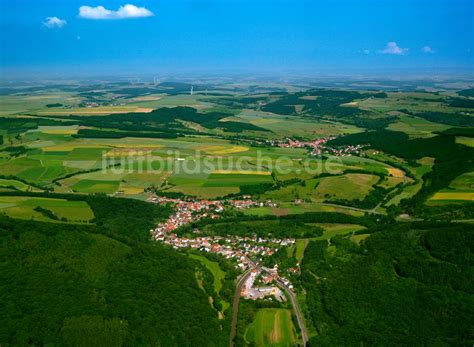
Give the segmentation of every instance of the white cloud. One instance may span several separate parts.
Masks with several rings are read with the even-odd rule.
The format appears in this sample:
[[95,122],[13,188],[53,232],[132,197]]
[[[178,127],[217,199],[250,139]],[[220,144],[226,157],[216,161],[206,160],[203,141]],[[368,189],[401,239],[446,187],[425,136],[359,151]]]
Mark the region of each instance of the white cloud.
[[79,9],[79,17],[87,19],[94,19],[98,20],[103,19],[116,19],[135,18],[155,16],[152,12],[144,7],[138,7],[134,5],[130,4],[123,5],[125,6],[120,6],[117,11],[109,10],[102,6],[93,7],[87,6],[81,6]]
[[429,46],[425,46],[421,48],[421,51],[424,53],[435,53],[435,51]]
[[396,42],[388,42],[385,48],[383,50],[379,51],[384,54],[399,55],[403,55],[407,53],[409,49],[407,48],[402,48],[398,46]]
[[44,26],[48,28],[60,28],[67,24],[67,21],[59,18],[57,17],[47,17],[43,23]]

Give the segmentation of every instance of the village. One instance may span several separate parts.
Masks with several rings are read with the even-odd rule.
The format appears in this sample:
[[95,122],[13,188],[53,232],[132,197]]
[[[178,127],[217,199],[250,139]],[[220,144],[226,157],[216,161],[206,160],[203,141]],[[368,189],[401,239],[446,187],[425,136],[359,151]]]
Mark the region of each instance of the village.
[[267,140],[267,143],[273,146],[284,148],[306,148],[310,149],[309,155],[314,156],[319,156],[323,154],[328,154],[338,156],[349,156],[353,154],[358,155],[362,149],[367,146],[363,145],[347,146],[340,148],[334,148],[325,144],[329,141],[337,138],[333,136],[329,137],[315,139],[310,141],[302,141],[294,139],[288,138],[284,140]]
[[[245,298],[255,300],[271,296],[280,302],[286,301],[286,297],[277,285],[269,285],[278,283],[291,290],[293,286],[287,278],[280,276],[277,264],[272,269],[261,266],[264,258],[272,255],[283,247],[295,244],[295,239],[291,238],[280,239],[276,238],[266,238],[255,236],[239,236],[235,235],[219,236],[200,236],[201,231],[197,229],[193,230],[194,237],[181,237],[174,231],[180,227],[204,218],[217,219],[224,210],[225,204],[240,209],[265,204],[248,199],[240,200],[184,200],[153,196],[148,201],[158,204],[174,204],[175,212],[164,222],[159,224],[150,231],[155,240],[170,246],[175,249],[193,249],[203,252],[217,254],[235,263],[236,268],[243,272],[251,272],[246,280],[240,294]],[[291,268],[287,273],[297,273],[299,269]],[[258,282],[266,286],[260,286],[254,284]]]

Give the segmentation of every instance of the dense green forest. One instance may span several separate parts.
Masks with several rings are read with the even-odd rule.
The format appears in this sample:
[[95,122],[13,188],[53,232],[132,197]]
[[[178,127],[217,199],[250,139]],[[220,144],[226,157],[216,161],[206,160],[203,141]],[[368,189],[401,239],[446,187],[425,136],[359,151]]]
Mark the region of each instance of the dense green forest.
[[[404,111],[407,113],[427,120],[432,122],[450,125],[455,126],[474,126],[474,118],[468,115],[457,113],[430,112],[426,112],[414,113]],[[454,101],[451,102],[451,106],[460,107],[468,107],[465,105],[457,105],[458,104],[462,104],[467,102],[461,99],[461,101],[456,101],[456,105]],[[470,99],[466,101],[471,101]]]
[[458,92],[458,93],[460,96],[469,97],[474,97],[474,88],[469,88],[471,89],[465,89]]
[[[331,90],[325,89],[316,89],[307,91],[289,94],[285,94],[276,100],[270,101],[260,108],[264,111],[290,116],[300,113],[306,117],[332,119],[345,123],[368,129],[383,129],[394,120],[388,117],[374,117],[370,112],[354,107],[348,107],[343,105],[359,99],[374,98],[386,98],[387,94],[382,92],[374,93],[362,93],[354,91]],[[301,112],[296,112],[296,105],[302,105]]]
[[394,345],[424,346],[429,345],[472,345],[474,341],[472,322],[474,315],[474,306],[472,280],[474,276],[472,254],[474,247],[474,232],[471,225],[442,225],[421,223],[417,225],[397,224],[373,234],[359,246],[348,239],[340,236],[332,238],[330,245],[325,241],[312,241],[305,250],[302,268],[302,284],[307,294],[309,320],[319,333],[310,340],[309,346]]
[[202,228],[204,232],[214,235],[235,234],[235,235],[246,236],[255,234],[259,236],[268,236],[270,232],[274,237],[292,237],[296,238],[321,236],[323,230],[316,226],[307,225],[313,223],[333,223],[356,224],[365,226],[370,228],[393,223],[393,219],[386,216],[380,216],[368,215],[357,217],[342,213],[328,212],[307,212],[300,214],[292,214],[280,216],[268,215],[261,216],[245,215],[240,213],[219,219],[204,219],[184,226],[176,230],[178,234],[185,235],[183,234],[191,233],[194,228]]
[[260,237],[268,237],[283,238],[287,237],[298,238],[314,237],[321,236],[323,230],[316,226],[307,225],[302,222],[295,220],[290,220],[278,219],[280,220],[268,221],[240,221],[238,222],[211,224],[203,230],[207,233],[215,235],[226,235],[249,236],[256,235]]
[[142,345],[157,346],[222,346],[228,339],[227,327],[217,317],[217,312],[209,305],[207,293],[198,287],[195,276],[196,262],[163,246],[144,241],[155,221],[168,215],[168,209],[137,201],[96,196],[88,196],[87,201],[94,210],[96,225],[85,226],[70,224],[55,224],[15,220],[0,216],[0,273],[3,280],[0,284],[0,306],[2,314],[0,318],[0,339],[2,346],[47,345],[64,346],[132,346]]
[[[99,128],[116,129],[125,131],[144,132],[156,132],[171,135],[178,133],[194,133],[194,131],[184,126],[181,121],[191,122],[196,123],[206,128],[211,129],[222,128],[224,131],[240,133],[244,130],[254,130],[267,132],[269,130],[247,123],[228,121],[224,122],[220,120],[233,115],[229,113],[215,112],[199,113],[196,108],[188,107],[175,107],[171,108],[163,107],[155,110],[149,113],[141,113],[119,114],[105,116],[91,116],[86,118],[79,116],[70,116],[70,118],[84,125]],[[92,135],[92,133],[83,133],[84,134]]]

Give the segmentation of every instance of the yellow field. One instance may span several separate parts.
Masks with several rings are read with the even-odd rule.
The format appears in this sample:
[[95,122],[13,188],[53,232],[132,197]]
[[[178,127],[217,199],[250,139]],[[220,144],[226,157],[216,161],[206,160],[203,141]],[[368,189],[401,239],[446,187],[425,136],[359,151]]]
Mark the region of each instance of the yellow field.
[[456,137],[456,143],[465,145],[470,147],[474,147],[474,139],[469,137]]
[[95,143],[88,143],[76,142],[68,144],[55,145],[42,148],[43,151],[48,152],[67,151],[71,151],[78,148],[103,148],[101,147],[110,148],[114,148],[113,151],[118,152],[122,151],[125,153],[133,151],[138,152],[147,152],[163,148],[163,145],[143,144],[129,144],[131,143],[118,144],[110,142],[108,143],[102,141]]
[[144,189],[140,187],[126,186],[120,186],[119,191],[121,191],[126,195],[134,195],[139,194],[144,192]]
[[79,129],[52,129],[50,130],[42,130],[41,132],[46,134],[59,135],[72,135],[77,134],[78,130]]
[[164,147],[164,145],[158,144],[146,144],[146,145],[138,143],[137,144],[129,143],[120,144],[118,143],[112,143],[114,144],[110,144],[110,146],[121,148],[139,150],[153,150],[160,149]]
[[369,234],[360,234],[358,235],[353,235],[351,236],[351,240],[356,243],[359,244],[368,237],[371,235]]
[[142,156],[148,154],[149,154],[154,150],[158,148],[161,148],[163,146],[151,147],[141,147],[137,146],[137,147],[128,148],[124,147],[115,148],[112,150],[106,153],[107,158],[108,157],[114,157],[133,156]]
[[401,178],[405,176],[405,173],[401,170],[397,168],[387,168],[388,173],[394,177]]
[[420,159],[419,159],[416,161],[418,164],[431,166],[434,165],[435,159],[436,158],[428,157],[424,157]]
[[144,96],[133,98],[133,101],[157,101],[163,98],[159,96],[154,96],[150,95],[148,96]]
[[474,193],[466,192],[438,192],[429,200],[463,200],[474,201]]
[[108,147],[105,145],[92,144],[78,143],[74,143],[76,144],[72,144],[66,145],[68,144],[61,145],[57,145],[41,148],[45,152],[68,152],[78,148],[95,148]]
[[214,155],[221,155],[237,153],[247,151],[249,150],[249,148],[244,146],[235,146],[229,147],[213,145],[209,145],[211,146],[202,146],[196,147],[196,150],[201,150],[209,154]]
[[232,174],[251,175],[264,175],[266,176],[271,175],[271,172],[267,171],[258,171],[240,170],[216,170],[212,171],[212,174]]
[[349,102],[347,103],[341,104],[340,106],[352,107],[356,107],[358,106],[358,102]]

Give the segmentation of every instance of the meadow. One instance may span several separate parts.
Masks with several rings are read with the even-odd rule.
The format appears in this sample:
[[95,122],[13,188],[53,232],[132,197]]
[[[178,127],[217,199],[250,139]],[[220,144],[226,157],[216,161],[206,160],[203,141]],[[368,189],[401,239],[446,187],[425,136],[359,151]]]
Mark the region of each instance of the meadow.
[[328,240],[337,235],[344,235],[358,231],[364,230],[365,228],[364,226],[352,224],[345,224],[325,223],[316,223],[316,225],[324,229],[323,235],[319,237],[314,238],[313,240]]
[[294,136],[298,136],[310,138],[319,138],[337,135],[356,133],[364,130],[354,126],[327,120],[320,121],[302,117],[294,117],[290,118],[280,115],[274,114],[267,112],[259,112],[251,110],[244,110],[231,119],[247,122],[262,127],[272,132],[263,136],[274,137],[276,135],[281,138]]
[[448,188],[440,191],[436,193],[429,199],[428,204],[439,204],[456,202],[460,202],[467,201],[474,202],[474,173],[471,172],[457,177],[449,186]]
[[442,131],[448,129],[449,126],[431,122],[424,119],[404,115],[400,115],[399,120],[396,122],[389,125],[388,129],[395,131],[399,131],[407,133],[411,138],[420,137],[430,137],[435,136],[434,132]]
[[210,271],[213,276],[213,283],[214,289],[217,294],[219,294],[221,290],[225,276],[225,272],[220,268],[218,263],[213,261],[211,261],[207,258],[206,257],[194,254],[189,254],[189,257],[200,262],[203,265]]
[[[295,102],[294,114],[277,114],[284,108],[260,106],[278,102],[281,96],[266,92],[243,98],[225,86],[226,96],[219,96],[202,90],[192,96],[187,93],[185,85],[167,84],[163,86],[111,86],[83,93],[55,90],[40,90],[26,94],[19,93],[0,96],[3,101],[0,112],[11,117],[20,117],[33,123],[39,118],[44,124],[22,128],[1,130],[6,145],[27,148],[21,155],[10,155],[0,152],[0,171],[4,180],[0,186],[3,190],[51,189],[55,192],[89,194],[100,193],[144,199],[149,188],[204,198],[214,198],[237,194],[267,185],[293,180],[301,181],[279,186],[255,195],[258,201],[272,200],[280,204],[277,208],[254,208],[246,212],[253,214],[274,214],[278,215],[319,211],[335,211],[353,214],[354,210],[340,204],[345,201],[350,205],[370,197],[379,188],[388,192],[401,185],[402,189],[376,209],[385,214],[384,206],[397,206],[402,200],[415,196],[423,186],[423,177],[434,163],[420,163],[413,165],[386,153],[365,151],[362,156],[337,157],[329,155],[323,158],[309,157],[307,149],[255,146],[252,141],[256,139],[281,139],[292,136],[307,139],[360,133],[367,129],[340,117],[314,116],[314,107],[339,100],[330,93],[321,92],[297,94],[302,96],[293,100],[291,94],[284,97]],[[341,92],[342,100],[354,99],[345,102],[335,111],[350,114],[359,110],[371,112],[371,116],[388,118],[387,129],[406,133],[412,138],[427,138],[447,129],[449,125],[428,120],[421,112],[435,110],[449,114],[462,110],[446,104],[444,96],[424,92],[386,93],[386,97],[367,97],[366,93]],[[108,118],[122,112],[144,118],[151,109],[163,109],[169,107],[192,107],[204,113],[183,122],[184,128],[191,132],[187,135],[180,134],[175,138],[153,138],[139,137],[107,138],[78,136],[83,128],[94,129],[94,126],[81,126],[81,119]],[[223,112],[229,114],[216,123],[250,124],[259,128],[224,129],[214,124],[206,128],[200,117],[205,117],[206,112]],[[450,187],[431,198],[430,202],[472,200],[469,190]],[[457,136],[456,142],[470,146],[471,137]],[[78,106],[97,101],[98,107]],[[119,132],[125,129],[108,128],[108,132]],[[108,103],[101,104],[102,100],[112,100]],[[24,113],[34,113],[38,118]]]
[[284,309],[259,309],[256,314],[253,322],[248,327],[245,334],[245,340],[249,343],[259,347],[274,346],[283,347],[292,346],[296,341],[296,335],[294,326],[291,317],[291,311]]
[[[90,223],[94,218],[94,214],[87,202],[81,201],[70,201],[62,199],[40,198],[35,198],[18,196],[0,196],[0,213],[8,216],[14,218],[39,221],[54,222],[85,223]],[[50,216],[37,208],[50,211],[56,218]]]

